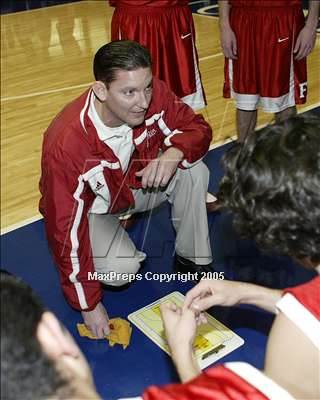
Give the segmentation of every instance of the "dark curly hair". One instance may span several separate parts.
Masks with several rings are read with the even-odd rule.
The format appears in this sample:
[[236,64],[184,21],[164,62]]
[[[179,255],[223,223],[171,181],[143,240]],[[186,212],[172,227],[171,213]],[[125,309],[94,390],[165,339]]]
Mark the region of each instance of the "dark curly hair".
[[300,260],[309,259],[316,265],[320,263],[320,118],[312,115],[294,117],[282,123],[268,126],[249,136],[244,144],[237,144],[228,151],[224,157],[223,164],[225,175],[221,181],[218,196],[222,203],[234,213],[234,226],[242,236],[253,239],[263,248],[274,250]]

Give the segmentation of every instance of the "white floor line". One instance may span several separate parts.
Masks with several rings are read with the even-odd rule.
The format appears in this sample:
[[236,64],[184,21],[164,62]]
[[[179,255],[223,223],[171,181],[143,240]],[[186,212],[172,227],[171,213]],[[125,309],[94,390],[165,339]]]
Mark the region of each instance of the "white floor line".
[[[87,83],[86,83],[78,85],[70,86],[62,88],[48,90],[44,91],[36,92],[28,94],[16,96],[12,96],[6,97],[1,98],[1,102],[24,99],[27,98],[56,93],[67,91],[84,87],[88,87],[93,83],[91,82]],[[223,53],[218,53],[216,54],[215,54],[199,58],[199,61],[204,61],[209,59],[218,57],[223,56]]]
[[218,148],[228,143],[230,143],[236,140],[236,136],[234,136],[227,138],[227,139],[212,143],[209,148],[209,151],[214,149],[217,148]]
[[32,97],[44,95],[46,94],[57,93],[74,89],[85,87],[89,87],[92,83],[91,81],[90,83],[88,83],[72,86],[61,88],[48,90],[46,91],[36,92],[28,94],[18,96],[14,96],[1,98],[1,102],[9,101],[14,100],[22,99]]
[[18,229],[37,221],[43,218],[42,215],[38,214],[32,217],[21,221],[15,224],[9,226],[5,228],[1,229],[1,236],[10,232]]
[[217,53],[213,55],[211,55],[204,57],[199,58],[199,61],[209,60],[208,59],[219,57],[224,55],[223,54],[221,51],[221,53]]
[[203,0],[196,0],[198,1],[193,1],[188,4],[190,5],[195,5],[193,4],[203,3]]
[[208,15],[197,13],[193,13],[193,17],[197,16],[207,18],[216,19],[216,20],[220,17],[218,16],[212,15]]
[[315,108],[320,107],[320,102],[316,102],[318,103],[315,103],[311,105],[303,107],[300,109],[298,111],[299,114],[302,113],[309,111]]

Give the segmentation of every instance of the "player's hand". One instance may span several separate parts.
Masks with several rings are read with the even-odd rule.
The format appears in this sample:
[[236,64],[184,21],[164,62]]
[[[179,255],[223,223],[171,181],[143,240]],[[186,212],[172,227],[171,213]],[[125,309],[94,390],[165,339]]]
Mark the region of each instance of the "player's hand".
[[99,302],[93,311],[83,311],[81,312],[84,322],[86,326],[92,333],[96,337],[101,339],[108,335],[110,331],[109,324],[109,318],[107,312],[105,308],[101,302]]
[[136,177],[137,176],[142,178],[142,186],[144,189],[148,188],[152,188],[165,187],[176,171],[178,165],[183,158],[183,153],[178,149],[173,147],[169,147],[160,157],[149,162],[149,164],[144,168],[136,173]]
[[192,350],[192,347],[196,332],[197,325],[207,322],[207,321],[204,315],[191,309],[187,309],[183,311],[178,306],[171,302],[166,302],[161,304],[160,308],[165,330],[167,340],[172,353],[178,353],[180,349],[184,351],[187,350]]
[[168,344],[171,351],[171,355],[174,362],[180,378],[183,383],[196,377],[201,372],[195,358],[193,347],[193,343],[195,338],[197,325],[207,321],[203,314],[190,309],[183,310],[170,302],[161,304],[160,308]]
[[187,293],[184,301],[183,308],[184,310],[191,309],[201,312],[215,305],[230,306],[237,304],[241,301],[243,290],[246,283],[224,280],[203,280]]
[[235,34],[230,26],[221,28],[220,38],[221,44],[222,49],[225,56],[226,57],[232,59],[237,59],[237,42]]
[[50,312],[47,311],[42,314],[41,320],[38,325],[37,330],[37,338],[48,357],[54,361],[55,367],[72,385],[72,389],[74,389],[75,398],[84,398],[97,399],[99,398],[96,392],[92,375],[91,370],[86,359],[79,348],[76,344],[74,339],[68,331],[64,329],[55,316]]
[[297,38],[294,49],[295,58],[296,60],[300,60],[306,57],[310,54],[314,47],[316,39],[316,30],[312,29],[307,26],[305,26],[300,32]]

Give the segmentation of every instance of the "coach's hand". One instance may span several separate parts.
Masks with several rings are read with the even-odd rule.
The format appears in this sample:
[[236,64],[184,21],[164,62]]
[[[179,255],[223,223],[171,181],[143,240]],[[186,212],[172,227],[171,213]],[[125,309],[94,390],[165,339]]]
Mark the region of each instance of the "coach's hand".
[[220,34],[221,46],[225,57],[232,59],[237,59],[237,42],[235,34],[233,30],[229,26],[225,26],[221,28]]
[[89,311],[83,311],[81,312],[84,322],[86,326],[92,333],[96,337],[100,339],[105,337],[105,335],[108,335],[110,331],[109,324],[109,318],[107,312],[105,308],[100,301],[93,310]]
[[178,149],[173,147],[169,147],[160,157],[149,162],[149,164],[144,168],[136,173],[136,177],[137,176],[142,178],[142,186],[144,189],[148,188],[152,188],[165,187],[169,181],[176,171],[178,165],[183,158],[183,153]]
[[306,57],[310,54],[314,47],[316,39],[316,30],[313,29],[307,26],[305,26],[300,32],[297,38],[294,49],[295,58],[296,60],[300,60]]

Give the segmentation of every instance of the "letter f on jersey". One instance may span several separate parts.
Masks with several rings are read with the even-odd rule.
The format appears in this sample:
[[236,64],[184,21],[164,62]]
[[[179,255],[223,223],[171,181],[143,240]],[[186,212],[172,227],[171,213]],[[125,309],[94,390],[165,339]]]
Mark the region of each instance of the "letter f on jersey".
[[299,86],[300,98],[304,98],[306,94],[307,90],[307,82],[302,82],[304,83],[300,83]]

